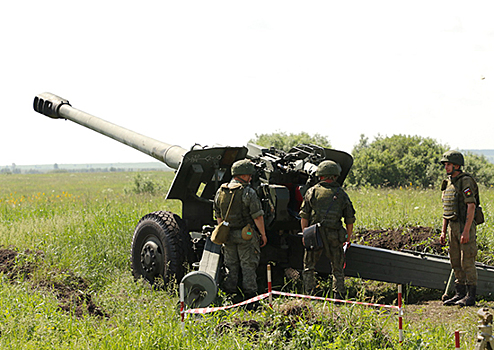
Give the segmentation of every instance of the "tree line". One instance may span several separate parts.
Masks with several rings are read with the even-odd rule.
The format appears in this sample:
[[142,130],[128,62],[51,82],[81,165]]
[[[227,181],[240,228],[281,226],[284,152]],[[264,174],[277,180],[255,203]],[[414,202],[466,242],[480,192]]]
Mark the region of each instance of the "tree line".
[[[419,136],[401,135],[377,136],[371,143],[365,135],[361,135],[359,141],[352,151],[354,163],[345,182],[345,186],[358,187],[393,187],[408,186],[425,188],[438,186],[445,177],[444,169],[440,161],[444,153],[451,148],[446,145],[442,145],[433,139]],[[327,148],[331,148],[331,143],[327,138],[319,134],[311,135],[304,132],[297,134],[289,134],[281,132],[257,135],[250,142],[267,147],[273,147],[287,151],[300,143],[314,144]],[[463,151],[465,162],[464,171],[472,174],[479,184],[490,186],[494,184],[494,165],[485,156]]]

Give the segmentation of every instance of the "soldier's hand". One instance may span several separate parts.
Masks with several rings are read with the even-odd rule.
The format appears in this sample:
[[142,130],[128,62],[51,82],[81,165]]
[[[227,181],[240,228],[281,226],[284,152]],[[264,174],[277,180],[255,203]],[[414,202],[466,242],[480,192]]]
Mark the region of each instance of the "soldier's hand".
[[264,247],[267,243],[267,236],[265,235],[261,235],[262,245],[261,243],[260,247]]
[[463,232],[461,236],[460,241],[461,244],[465,244],[469,242],[469,232]]
[[443,233],[441,233],[440,240],[441,245],[445,245],[446,243],[446,235],[443,231]]

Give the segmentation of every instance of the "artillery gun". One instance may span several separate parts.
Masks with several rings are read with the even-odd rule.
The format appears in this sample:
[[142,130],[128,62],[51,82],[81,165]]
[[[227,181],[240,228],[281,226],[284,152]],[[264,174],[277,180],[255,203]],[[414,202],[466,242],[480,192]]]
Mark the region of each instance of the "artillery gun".
[[[305,190],[316,182],[314,172],[321,161],[328,159],[338,162],[343,167],[338,182],[343,183],[353,163],[353,159],[348,153],[307,144],[300,145],[287,152],[278,149],[262,147],[254,144],[236,147],[202,147],[196,144],[189,150],[162,142],[137,133],[73,108],[67,100],[50,93],[41,93],[34,98],[34,110],[53,119],[66,119],[105,135],[151,156],[175,170],[175,177],[165,199],[179,199],[182,203],[182,216],[168,211],[157,211],[146,215],[138,222],[133,236],[131,253],[132,269],[135,278],[142,278],[155,286],[161,281],[165,284],[181,280],[192,264],[201,260],[202,270],[190,276],[190,288],[200,295],[205,290],[211,295],[216,294],[216,287],[220,279],[221,254],[219,248],[208,239],[214,227],[213,203],[214,195],[221,184],[231,180],[231,166],[235,161],[246,158],[251,159],[257,169],[252,182],[261,200],[265,214],[265,223],[269,244],[261,250],[261,263],[270,261],[283,267],[302,269],[303,248],[300,236],[300,220],[298,213]],[[205,252],[214,254],[206,257]],[[207,300],[198,304],[208,304]],[[216,261],[211,265],[210,260]]]
[[[189,150],[152,139],[73,108],[68,101],[50,93],[42,93],[34,98],[34,110],[54,119],[67,119],[91,129],[152,156],[175,170],[175,176],[167,194],[166,199],[179,199],[182,203],[182,216],[168,211],[157,211],[146,215],[139,220],[133,234],[131,256],[133,276],[137,279],[143,279],[157,287],[180,281],[184,283],[187,305],[203,307],[209,305],[216,295],[222,276],[222,264],[221,247],[211,242],[209,238],[216,222],[213,215],[213,201],[216,191],[222,183],[230,181],[232,164],[237,160],[248,158],[255,164],[256,172],[253,177],[252,186],[256,190],[263,205],[268,244],[261,249],[261,267],[269,262],[273,263],[273,280],[277,279],[276,272],[291,268],[297,270],[302,270],[304,249],[299,233],[301,224],[298,215],[304,192],[318,180],[314,175],[318,164],[325,159],[336,161],[341,165],[342,171],[338,181],[343,183],[353,163],[352,156],[344,152],[312,145],[299,145],[287,152],[273,148],[267,148],[252,144],[236,147],[202,147],[196,144]],[[447,289],[451,268],[447,257],[408,251],[394,251],[355,244],[346,253],[346,276],[438,289]],[[476,263],[478,275],[477,295],[491,296],[494,289],[494,267]],[[316,267],[317,273],[330,274],[329,261],[323,256]],[[198,270],[185,274],[194,266],[198,266]]]

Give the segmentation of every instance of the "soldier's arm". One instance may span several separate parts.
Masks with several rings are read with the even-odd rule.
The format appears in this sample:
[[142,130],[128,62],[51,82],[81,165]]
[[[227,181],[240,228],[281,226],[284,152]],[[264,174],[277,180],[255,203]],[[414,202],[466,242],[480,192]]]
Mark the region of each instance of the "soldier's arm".
[[[300,210],[299,214],[301,218],[300,225],[301,223],[301,228],[302,232],[309,226],[310,220],[309,222],[311,210],[309,206],[308,198],[311,198],[306,193],[306,197],[305,197]],[[302,236],[302,244],[304,244],[304,240]]]
[[[308,227],[310,222],[309,220],[310,214],[310,209],[308,209],[307,201],[305,199],[304,201],[299,214],[301,218],[300,225],[301,223],[301,229],[303,233],[304,229]],[[304,241],[303,236],[302,238],[302,242],[303,246],[305,244]]]
[[355,216],[356,214],[355,210],[351,201],[348,195],[345,193],[347,198],[346,201],[347,202],[345,207],[343,211],[345,226],[346,228],[347,238],[346,242],[350,243],[353,232],[354,223],[356,220]]
[[475,212],[476,206],[476,202],[475,195],[477,190],[475,184],[474,180],[470,177],[464,177],[462,183],[463,199],[467,207],[467,210],[465,224],[460,241],[463,244],[468,243],[470,239],[469,235],[471,226],[473,223]]
[[345,241],[349,242],[351,241],[351,237],[353,232],[353,225],[354,227],[353,223],[351,224],[346,224],[347,238],[347,240]]
[[244,189],[243,196],[244,204],[248,207],[252,218],[257,228],[261,235],[261,241],[262,241],[260,246],[263,247],[267,244],[267,237],[265,229],[264,218],[264,212],[262,209],[261,203],[255,191],[249,186]]
[[267,238],[265,230],[264,220],[262,214],[254,219],[255,224],[261,234],[261,238],[262,242],[261,247],[264,247],[267,243]]
[[[301,218],[301,228],[303,233],[304,229],[308,227],[309,225],[309,220],[305,218]],[[302,244],[304,244],[304,240],[302,236]]]
[[466,221],[462,235],[460,241],[463,244],[468,243],[470,238],[469,235],[471,226],[473,222],[475,211],[476,206],[475,203],[467,203],[467,210]]
[[221,215],[219,210],[215,212],[216,219],[218,224],[220,224],[224,221],[222,217],[219,215]]
[[306,192],[306,193],[299,212],[299,216],[301,217],[301,227],[302,231],[307,227],[308,227],[310,222],[312,209],[311,208],[310,198],[312,198],[313,187]]
[[214,201],[213,204],[213,210],[215,214],[218,225],[223,221],[219,204],[219,193],[218,191],[215,195]]
[[449,220],[444,218],[443,219],[442,232],[440,238],[440,242],[443,246],[446,242],[446,235],[447,229],[449,222]]

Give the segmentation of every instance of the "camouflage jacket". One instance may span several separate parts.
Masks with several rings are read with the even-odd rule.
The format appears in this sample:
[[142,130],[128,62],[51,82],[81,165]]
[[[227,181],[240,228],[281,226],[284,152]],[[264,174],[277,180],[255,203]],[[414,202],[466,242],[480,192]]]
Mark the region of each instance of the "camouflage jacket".
[[478,205],[478,185],[470,174],[462,172],[456,177],[447,176],[449,177],[443,181],[441,188],[442,192],[443,216],[446,219],[454,221],[459,219],[462,223],[466,221],[466,206],[469,202]]
[[321,223],[322,226],[331,229],[339,229],[343,227],[341,220],[343,217],[345,224],[353,224],[355,221],[355,211],[352,202],[347,194],[337,182],[328,183],[324,181],[321,181],[306,192],[300,212],[300,217],[309,220],[309,224]]
[[[250,185],[241,183],[240,181],[233,179],[227,184],[223,184],[218,190],[215,196],[214,203],[215,216],[229,222],[231,229],[241,229],[250,222],[252,225],[254,219],[264,214],[258,195]],[[230,210],[227,218],[226,216],[230,202],[232,202]]]

